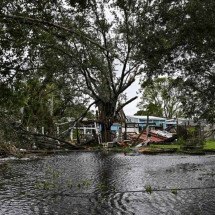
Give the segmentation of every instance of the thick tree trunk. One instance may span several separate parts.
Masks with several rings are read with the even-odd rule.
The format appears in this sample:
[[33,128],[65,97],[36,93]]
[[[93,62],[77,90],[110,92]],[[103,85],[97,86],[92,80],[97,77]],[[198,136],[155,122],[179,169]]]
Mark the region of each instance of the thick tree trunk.
[[102,103],[99,105],[99,120],[101,123],[101,130],[102,142],[108,142],[112,141],[111,132],[111,127],[116,119],[115,117],[116,103],[116,102],[112,101],[114,102],[110,102]]
[[102,125],[101,136],[102,134],[102,142],[110,142],[112,141],[111,134],[111,127],[113,123],[107,122],[103,122]]

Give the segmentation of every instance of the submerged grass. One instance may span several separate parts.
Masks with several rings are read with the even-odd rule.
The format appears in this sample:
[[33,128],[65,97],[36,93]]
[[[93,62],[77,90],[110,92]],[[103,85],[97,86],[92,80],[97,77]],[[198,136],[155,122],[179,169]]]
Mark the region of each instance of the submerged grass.
[[171,193],[175,195],[179,194],[178,193],[178,190],[176,189],[171,189]]
[[150,194],[151,194],[153,190],[152,189],[151,185],[147,185],[146,187],[145,185],[145,191]]

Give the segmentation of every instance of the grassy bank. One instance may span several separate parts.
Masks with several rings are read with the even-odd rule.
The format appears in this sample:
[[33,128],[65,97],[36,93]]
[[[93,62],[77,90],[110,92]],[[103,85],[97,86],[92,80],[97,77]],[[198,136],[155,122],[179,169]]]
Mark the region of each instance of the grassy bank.
[[167,144],[169,145],[165,144],[152,144],[151,143],[150,148],[154,148],[169,149],[180,149],[180,145],[176,144],[170,144],[172,145]]
[[209,140],[211,141],[207,141],[204,147],[204,149],[209,150],[215,150],[215,140]]
[[[148,147],[142,147],[139,151],[140,153],[145,154],[157,154],[168,153],[179,154],[183,153],[190,154],[196,154],[215,153],[215,140],[212,141],[206,141],[206,142],[202,151],[202,149],[188,150],[182,150],[179,144],[152,144]],[[1,146],[0,148],[0,153],[2,150],[2,155],[6,156],[10,156],[23,157],[27,156],[30,154],[44,155],[69,152],[74,151],[72,150],[27,150],[26,152],[22,152],[16,151],[16,154],[12,149],[7,147],[1,149]],[[126,153],[130,154],[134,153],[134,151],[133,147],[121,147],[119,146],[111,148],[105,148],[102,146],[96,144],[79,151],[106,151],[122,153]],[[0,155],[1,157],[1,152]]]
[[[153,150],[160,149],[167,150],[174,149],[178,152],[181,152],[179,151],[183,152],[180,150],[180,145],[178,144],[169,144],[171,145],[163,144],[151,144],[150,147]],[[215,152],[215,140],[209,140],[211,141],[206,141],[205,145],[204,146],[203,150],[200,151],[203,152]],[[199,150],[198,152],[200,152]],[[194,152],[195,154],[195,151]]]
[[[174,153],[178,154],[183,153],[187,154],[202,155],[206,153],[215,153],[215,141],[207,141],[204,146],[203,150],[201,149],[185,150],[181,148],[180,144],[152,144],[148,147],[141,147],[139,150],[140,153],[145,154],[154,154],[171,153],[175,154]],[[90,147],[89,149],[93,151],[95,150],[102,151],[120,152],[127,153],[133,153],[133,147],[121,147],[105,148],[101,146],[93,146],[95,147]]]

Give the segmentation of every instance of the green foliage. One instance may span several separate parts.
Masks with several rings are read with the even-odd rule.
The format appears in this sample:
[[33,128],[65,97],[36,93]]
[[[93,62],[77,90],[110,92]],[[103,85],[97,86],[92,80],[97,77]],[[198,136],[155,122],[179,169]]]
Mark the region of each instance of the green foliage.
[[[1,3],[0,22],[3,26],[1,33],[0,46],[4,47],[1,57],[3,70],[1,74],[8,80],[15,84],[22,82],[26,82],[33,77],[39,79],[42,83],[42,87],[53,82],[56,90],[53,96],[61,108],[57,108],[58,115],[66,115],[66,108],[71,106],[71,98],[72,92],[82,92],[72,101],[79,103],[74,109],[78,109],[80,102],[84,106],[88,102],[84,101],[90,97],[98,107],[99,119],[105,124],[104,129],[108,130],[113,122],[117,120],[119,111],[127,104],[135,99],[119,103],[120,98],[124,91],[135,81],[135,77],[141,73],[140,68],[143,62],[142,56],[138,56],[140,47],[136,38],[139,25],[137,21],[140,17],[139,10],[140,7],[147,9],[145,2],[137,0],[131,3],[131,1],[77,1],[73,2],[69,1],[65,1],[56,3],[47,2],[41,2],[15,1],[9,0]],[[55,121],[54,115],[49,116],[46,106],[42,100],[38,100],[38,95],[29,100],[27,116],[25,121],[34,125],[38,114],[38,121],[44,120],[46,124],[51,124],[49,120]],[[15,70],[16,72],[19,66],[19,70],[11,80]],[[27,76],[24,75],[26,70],[28,71]],[[13,63],[10,59],[15,59]],[[61,83],[66,83],[66,87]],[[8,56],[10,52],[12,56]],[[43,119],[40,115],[44,115]]]
[[180,137],[179,139],[178,137],[177,144],[181,146],[185,144],[185,140],[184,139]]
[[146,185],[148,186],[145,186],[145,189],[147,193],[151,194],[152,192],[153,191],[151,186],[150,185]]
[[[86,106],[89,98],[81,99],[83,92],[79,90],[80,84],[77,73],[72,73],[71,60],[67,55],[62,55],[63,49],[59,52],[60,44],[65,37],[67,35],[50,28],[49,30],[45,27],[36,23],[27,23],[20,20],[14,21],[13,19],[2,17],[4,12],[11,15],[29,17],[33,15],[39,19],[49,22],[53,21],[52,11],[56,11],[56,7],[62,7],[60,3],[56,5],[46,1],[42,3],[32,2],[27,4],[27,1],[12,1],[8,0],[1,3],[0,24],[2,27],[0,31],[0,45],[1,49],[0,54],[0,110],[1,111],[14,116],[21,120],[24,126],[31,126],[41,128],[43,125],[49,133],[53,133],[54,127],[54,123],[63,117],[78,117],[86,110]],[[84,3],[80,0],[80,4]],[[11,7],[8,5],[14,5]],[[58,13],[59,16],[63,17]]]
[[151,103],[150,103],[146,105],[142,105],[140,104],[137,106],[141,109],[144,108],[144,110],[139,110],[133,115],[140,115],[144,116],[149,115],[153,116],[162,117],[163,115],[162,107],[159,105]]
[[182,115],[180,98],[179,97],[180,93],[178,89],[174,84],[174,79],[168,78],[156,78],[152,80],[147,82],[143,82],[141,86],[142,86],[142,94],[141,101],[138,105],[138,107],[142,110],[138,112],[142,114],[145,115],[152,115],[162,117],[171,118]]
[[[206,119],[211,122],[214,122],[215,118],[214,103],[214,86],[215,80],[214,63],[215,57],[214,53],[215,41],[215,15],[214,17],[215,3],[213,0],[203,1],[197,0],[181,1],[183,0],[175,1],[177,0],[170,1],[163,0],[154,2],[151,6],[155,8],[150,15],[150,23],[148,23],[149,32],[147,38],[145,37],[140,38],[140,42],[142,45],[142,52],[144,55],[147,51],[150,56],[146,59],[148,66],[147,76],[150,80],[152,76],[156,77],[161,74],[168,74],[176,76],[179,76],[177,81],[180,86],[182,107],[186,116]],[[143,31],[137,32],[142,35],[145,30],[144,23],[142,23]],[[142,16],[144,17],[145,11],[143,11]],[[149,34],[153,31],[153,35]]]
[[[135,77],[143,73],[147,79],[151,80],[153,75],[180,73],[183,99],[183,108],[188,116],[197,116],[214,122],[214,71],[211,69],[214,63],[215,32],[214,28],[214,16],[215,4],[213,0],[203,1],[198,0],[146,1],[137,0],[131,1],[98,1],[92,0],[86,1],[82,0],[68,1],[15,1],[9,0],[0,2],[0,92],[2,96],[0,102],[0,108],[20,117],[20,107],[25,104],[25,114],[24,123],[36,124],[36,118],[51,127],[54,119],[69,115],[80,106],[85,107],[87,98],[91,98],[98,107],[100,120],[109,127],[117,117],[118,112],[126,103],[121,104],[119,108],[116,106],[122,93],[135,81]],[[155,101],[155,97],[140,109],[153,115],[170,117],[181,114],[175,112],[176,96],[171,94],[168,87],[160,88],[162,99],[168,101],[167,106]],[[27,83],[32,79],[39,80],[40,91],[36,86],[36,93],[31,88],[32,96],[27,93],[22,94],[21,90],[23,83]],[[47,100],[54,95],[55,106],[54,115],[49,114]],[[43,91],[53,82],[55,92],[50,92],[48,97]]]
[[185,136],[180,138],[181,143],[180,144],[180,148],[183,150],[194,150],[192,151],[199,150],[203,150],[205,144],[205,140],[202,134],[201,133],[201,127],[197,126],[195,127],[188,127],[186,130],[186,134]]
[[195,136],[197,132],[197,128],[195,127],[189,127],[187,128],[188,134],[189,136],[194,137]]

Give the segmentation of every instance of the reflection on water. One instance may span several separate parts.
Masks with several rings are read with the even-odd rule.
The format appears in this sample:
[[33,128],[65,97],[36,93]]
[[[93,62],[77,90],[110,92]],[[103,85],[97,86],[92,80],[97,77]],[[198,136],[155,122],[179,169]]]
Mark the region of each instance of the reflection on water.
[[[68,155],[60,155],[52,156],[35,160],[13,160],[4,165],[0,165],[0,214],[75,214],[153,214],[215,214],[215,186],[214,182],[215,176],[215,156],[181,156],[177,155],[137,156],[125,156],[122,154],[109,154],[89,152],[74,152]],[[153,193],[146,192],[146,187],[151,187]],[[190,188],[205,188],[203,189],[188,189]]]

